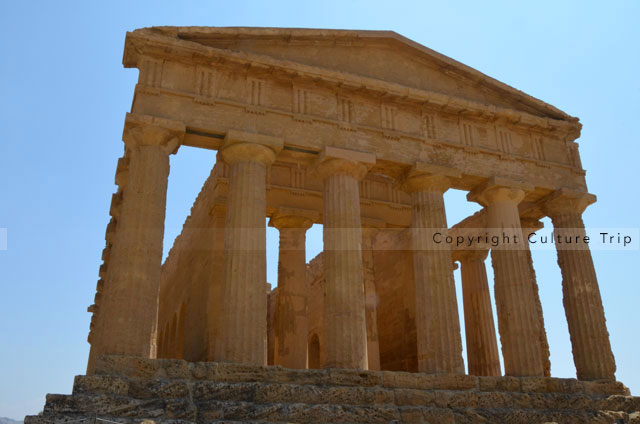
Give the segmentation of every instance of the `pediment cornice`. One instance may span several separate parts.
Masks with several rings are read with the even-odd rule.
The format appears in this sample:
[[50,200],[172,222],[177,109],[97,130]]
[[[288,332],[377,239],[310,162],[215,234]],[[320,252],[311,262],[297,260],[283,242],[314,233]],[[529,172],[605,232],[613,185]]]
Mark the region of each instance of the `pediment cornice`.
[[[315,66],[255,53],[231,50],[210,46],[194,41],[178,38],[177,31],[158,30],[151,28],[127,33],[123,63],[125,67],[138,67],[142,56],[161,58],[192,64],[242,67],[247,73],[282,79],[288,79],[297,84],[312,84],[326,87],[345,94],[350,92],[371,96],[386,102],[404,103],[455,114],[470,118],[501,122],[526,129],[548,133],[553,132],[556,137],[568,140],[573,140],[580,136],[581,125],[577,119],[562,113],[567,119],[558,119],[539,116],[523,111],[470,100],[448,94],[411,87],[397,83],[322,67]],[[546,103],[533,99],[545,105]]]

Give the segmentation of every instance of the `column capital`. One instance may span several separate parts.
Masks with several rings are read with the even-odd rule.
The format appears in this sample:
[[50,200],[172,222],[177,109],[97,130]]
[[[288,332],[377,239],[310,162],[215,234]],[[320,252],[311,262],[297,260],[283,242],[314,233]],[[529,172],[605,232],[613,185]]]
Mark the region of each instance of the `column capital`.
[[480,203],[483,207],[496,202],[507,201],[511,201],[517,204],[524,199],[526,192],[534,190],[533,185],[525,182],[495,176],[490,178],[485,182],[476,187],[467,194],[467,200]]
[[274,162],[277,154],[281,151],[284,145],[283,139],[281,138],[254,133],[250,133],[234,130],[228,130],[220,151],[223,161],[230,165],[239,162],[248,161],[261,163],[267,166]]
[[489,250],[487,249],[472,249],[470,250],[452,250],[452,259],[455,261],[461,261],[459,262],[468,261],[485,261],[488,256]]
[[169,154],[176,153],[184,136],[186,129],[185,125],[181,122],[157,117],[148,115],[140,115],[131,113],[127,113],[122,138],[128,148],[133,148],[143,146],[157,146],[161,147]]
[[544,213],[553,219],[556,215],[568,213],[582,214],[587,207],[596,202],[596,196],[592,194],[563,188],[555,191],[549,195],[541,199],[538,204]]
[[417,191],[438,191],[443,193],[451,187],[451,178],[461,178],[461,173],[458,169],[421,162],[417,162],[404,175],[399,184],[400,189],[409,193]]
[[325,146],[324,150],[320,154],[313,166],[314,171],[323,179],[329,176],[340,174],[345,174],[350,175],[358,180],[362,180],[366,175],[369,170],[376,162],[376,154],[345,149],[329,146]]
[[274,227],[280,230],[284,228],[291,228],[307,230],[312,226],[314,222],[318,222],[320,219],[320,214],[316,211],[305,209],[283,207],[279,207],[269,220],[269,226]]

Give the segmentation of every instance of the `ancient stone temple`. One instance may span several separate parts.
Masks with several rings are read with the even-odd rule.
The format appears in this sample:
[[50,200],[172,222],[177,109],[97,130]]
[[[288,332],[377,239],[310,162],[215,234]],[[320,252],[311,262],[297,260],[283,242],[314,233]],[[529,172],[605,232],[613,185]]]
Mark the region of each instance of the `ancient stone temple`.
[[[87,376],[77,376],[72,395],[48,395],[43,415],[27,418],[30,423],[92,420],[127,422],[427,422],[431,423],[638,422],[640,403],[615,377],[616,368],[589,246],[557,251],[577,379],[553,378],[536,274],[526,235],[540,228],[542,217],[550,217],[556,234],[585,234],[582,213],[596,198],[588,193],[576,143],[582,127],[577,118],[393,32],[256,28],[153,27],[127,33],[123,66],[140,70],[131,108],[124,121],[124,154],[118,162],[105,247],[92,313]],[[164,263],[162,259],[166,198],[171,154],[180,154],[181,145],[218,151],[217,159]],[[449,189],[464,190],[483,209],[458,223],[447,223],[443,194]],[[273,289],[266,279],[266,225],[280,231],[278,279]],[[306,264],[305,233],[314,224],[323,224],[324,252]],[[465,358],[453,274],[457,265],[461,269],[466,341]],[[495,305],[491,300],[485,265],[491,254]],[[445,240],[472,235],[474,246],[457,246]],[[497,246],[488,241],[494,236],[521,241]]]

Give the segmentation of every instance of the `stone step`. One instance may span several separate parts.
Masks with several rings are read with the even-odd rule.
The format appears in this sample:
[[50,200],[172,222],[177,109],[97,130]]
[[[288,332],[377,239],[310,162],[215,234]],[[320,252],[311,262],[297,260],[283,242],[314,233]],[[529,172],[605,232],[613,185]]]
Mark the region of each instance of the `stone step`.
[[284,402],[280,403],[213,399],[205,400],[177,398],[135,399],[122,395],[88,394],[77,393],[73,395],[48,395],[43,417],[57,422],[64,421],[56,418],[63,415],[68,421],[88,416],[114,421],[118,419],[165,419],[206,423],[224,420],[247,422],[254,421],[308,423],[328,422],[333,423],[376,423],[403,422],[472,423],[479,422],[498,423],[558,422],[562,423],[585,422],[598,422],[607,423],[630,422],[629,414],[621,411],[573,410],[523,409],[518,405],[497,408],[467,405],[443,407],[426,405],[400,406],[389,404],[360,405]]
[[156,360],[116,356],[102,358],[96,363],[96,375],[76,377],[72,395],[49,395],[42,415],[28,418],[26,424],[71,424],[75,423],[116,424],[198,424],[248,422],[271,424],[294,423],[418,423],[454,424],[497,423],[521,424],[554,422],[565,424],[570,423],[639,424],[640,398],[629,396],[626,388],[618,382],[584,382],[573,379],[497,377],[478,377],[462,375],[432,375],[406,372],[345,370],[301,370],[223,363],[193,363],[177,360]]
[[159,418],[194,420],[196,416],[195,406],[186,399],[136,399],[125,396],[104,394],[94,394],[58,395],[54,394],[46,396],[46,403],[43,412],[45,416],[49,415],[90,416],[132,418],[146,418],[150,419]]
[[[500,410],[445,410],[433,408],[420,408],[416,407],[399,409],[400,419],[380,422],[397,423],[469,424],[504,424],[556,423],[569,424],[576,423],[626,424],[636,424],[640,422],[637,415],[633,416],[623,413],[602,411],[591,413],[574,411]],[[350,421],[348,416],[342,415],[333,419],[327,419],[320,421],[316,415],[306,413],[298,420],[293,420],[293,416],[289,415],[287,421],[266,421],[262,419],[254,419],[241,418],[252,415],[246,406],[236,405],[240,412],[232,419],[234,412],[230,412],[230,419],[222,419],[210,420],[204,416],[195,421],[152,418],[130,418],[49,414],[38,416],[26,417],[25,424],[108,424],[116,423],[123,424],[207,424],[224,423],[228,424],[245,423],[277,424],[292,423],[314,423],[377,422],[367,419],[354,421]]]
[[111,417],[108,418],[92,416],[86,416],[59,414],[41,414],[43,415],[26,416],[24,420],[24,424],[115,424],[164,424],[198,424],[192,421],[157,418],[150,419],[140,418],[133,418]]
[[548,410],[609,410],[631,412],[640,411],[640,398],[628,396],[588,396],[584,394],[548,393],[535,393],[483,392],[475,390],[423,390],[402,388],[341,386],[324,386],[309,384],[304,385],[288,383],[232,383],[208,381],[195,381],[168,379],[129,379],[125,377],[96,375],[92,376],[76,376],[73,394],[109,394],[127,396],[137,399],[172,398],[189,398],[196,402],[205,400],[236,401],[266,403],[287,403],[359,405],[431,406],[440,408],[459,407],[543,409]]
[[343,386],[400,388],[442,390],[476,390],[485,392],[560,393],[580,393],[590,395],[629,395],[628,389],[617,381],[580,381],[568,378],[522,377],[482,377],[453,374],[431,374],[390,371],[372,371],[339,369],[305,370],[288,369],[277,366],[267,366],[214,362],[192,362],[170,359],[152,359],[114,355],[100,358],[96,363],[95,375],[119,376],[137,379],[171,379],[197,381],[203,380],[234,383],[249,382],[308,384],[331,386]]

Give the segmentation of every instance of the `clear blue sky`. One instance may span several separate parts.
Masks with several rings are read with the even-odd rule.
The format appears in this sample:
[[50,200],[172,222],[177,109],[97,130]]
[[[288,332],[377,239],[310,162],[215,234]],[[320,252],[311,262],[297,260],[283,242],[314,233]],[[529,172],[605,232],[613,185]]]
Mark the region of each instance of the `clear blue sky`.
[[[5,1],[1,9],[0,117],[3,130],[0,139],[0,227],[7,228],[7,250],[0,251],[0,415],[16,418],[42,410],[45,393],[70,393],[74,375],[84,373],[88,351],[87,336],[90,316],[85,309],[93,300],[110,201],[116,160],[122,153],[121,135],[125,112],[130,108],[137,71],[121,67],[125,31],[152,25],[269,26],[393,30],[581,118],[584,128],[579,142],[589,188],[600,200],[584,214],[588,227],[638,227],[638,186],[640,70],[640,1],[609,1],[463,2],[393,1],[251,2],[239,1],[159,1],[57,2]],[[638,364],[638,319],[640,259],[639,251],[593,252],[618,369],[617,377],[640,395],[640,368]],[[533,252],[551,348],[552,375],[575,377],[567,328],[562,307],[560,277],[554,252]],[[172,242],[214,161],[213,153],[184,148],[173,159],[168,198],[166,245]],[[464,192],[450,192],[446,198],[450,223],[455,223],[477,208],[464,200]],[[308,248],[312,255],[322,248],[319,227],[310,231]],[[269,255],[268,280],[275,283],[276,254]],[[269,229],[269,246],[275,254],[278,234]]]

